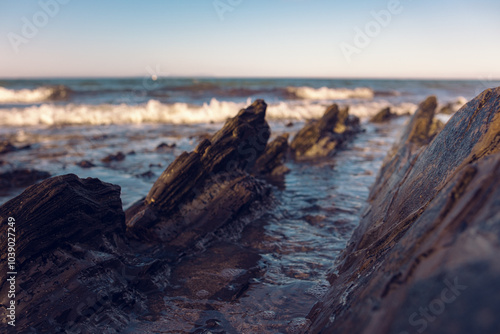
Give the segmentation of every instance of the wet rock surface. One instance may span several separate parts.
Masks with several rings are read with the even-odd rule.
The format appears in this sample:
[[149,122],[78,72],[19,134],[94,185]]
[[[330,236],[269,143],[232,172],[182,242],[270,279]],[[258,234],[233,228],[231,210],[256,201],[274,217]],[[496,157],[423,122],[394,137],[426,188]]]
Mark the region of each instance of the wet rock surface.
[[320,120],[312,121],[305,125],[296,135],[291,142],[290,147],[294,157],[297,160],[310,160],[318,158],[325,158],[333,155],[340,145],[360,131],[359,120],[357,117],[348,114],[348,108],[339,109],[338,105],[334,104],[327,109]]
[[500,88],[485,91],[458,111],[439,134],[435,135],[432,129],[435,100],[433,96],[422,103],[404,132],[399,143],[388,156],[370,195],[369,204],[343,256],[329,276],[331,286],[325,298],[312,309],[308,317],[312,322],[308,333],[469,333],[498,333],[500,329],[498,317],[493,316],[500,308],[500,294],[497,283],[500,278],[500,261],[497,254],[500,250],[499,198],[500,194]]

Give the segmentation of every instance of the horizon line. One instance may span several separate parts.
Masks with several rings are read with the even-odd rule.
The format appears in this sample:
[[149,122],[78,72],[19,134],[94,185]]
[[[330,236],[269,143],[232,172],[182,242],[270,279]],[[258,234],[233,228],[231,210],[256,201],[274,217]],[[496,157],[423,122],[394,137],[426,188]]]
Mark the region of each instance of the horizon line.
[[[388,77],[370,76],[365,77],[357,76],[350,77],[340,76],[337,77],[333,76],[236,76],[196,75],[169,75],[165,76],[158,76],[157,79],[242,79],[306,79],[329,80],[406,80],[437,81],[500,81],[500,78],[466,77],[410,77],[402,77],[386,76]],[[67,76],[34,76],[0,77],[0,80],[45,80],[68,79],[131,79],[148,78],[151,76],[143,75],[128,75],[106,76],[77,76],[69,75]]]

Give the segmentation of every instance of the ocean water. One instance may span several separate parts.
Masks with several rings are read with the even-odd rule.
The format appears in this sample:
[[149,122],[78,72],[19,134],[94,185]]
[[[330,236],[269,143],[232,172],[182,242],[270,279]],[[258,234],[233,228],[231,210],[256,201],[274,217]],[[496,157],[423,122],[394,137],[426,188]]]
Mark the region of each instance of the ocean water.
[[[0,140],[7,140],[19,147],[30,145],[30,149],[0,155],[0,172],[24,168],[34,168],[55,175],[73,173],[81,177],[96,177],[121,186],[124,209],[145,196],[162,171],[182,152],[193,150],[201,138],[218,130],[225,120],[258,98],[264,98],[269,105],[267,115],[274,136],[287,132],[292,136],[310,119],[320,117],[329,104],[349,105],[351,113],[360,117],[365,130],[328,161],[317,163],[286,162],[291,171],[281,184],[274,185],[272,205],[263,210],[240,230],[220,236],[216,249],[235,249],[257,255],[258,272],[254,275],[246,292],[235,301],[205,300],[201,291],[187,292],[178,286],[172,285],[163,299],[165,306],[153,320],[132,319],[125,332],[140,333],[168,330],[183,333],[200,333],[215,321],[222,331],[248,333],[299,333],[307,323],[305,317],[314,303],[320,299],[328,287],[326,274],[345,245],[358,222],[360,213],[383,160],[408,118],[404,115],[387,124],[370,124],[367,119],[389,105],[397,114],[406,115],[414,112],[418,104],[429,95],[436,95],[441,107],[451,102],[456,109],[488,87],[500,86],[500,82],[468,81],[297,79],[203,79],[147,78],[99,79],[0,80]],[[221,272],[209,274],[193,271],[189,279],[216,280],[222,275],[244,271],[251,268],[225,268]],[[21,188],[0,189],[0,204],[22,192]],[[124,152],[125,160],[106,163],[101,161],[106,155]],[[194,257],[206,257],[206,261],[223,260],[213,258],[209,247]],[[196,260],[187,256],[178,266],[196,266]],[[83,160],[91,161],[96,167],[83,168],[76,164]],[[183,279],[174,267],[171,281]],[[217,256],[233,256],[231,251],[220,251]],[[162,142],[176,147],[156,149]]]
[[442,104],[470,99],[486,88],[498,85],[500,82],[468,81],[367,80],[285,79],[200,79],[147,77],[143,78],[113,79],[61,79],[39,80],[0,80],[0,126],[139,124],[149,123],[176,124],[194,124],[223,121],[256,98],[264,98],[269,104],[268,119],[291,119],[300,120],[318,117],[322,114],[325,105],[335,102],[351,105],[351,113],[361,117],[369,117],[385,106],[392,106],[399,113],[411,112],[416,104],[429,95],[436,95]]

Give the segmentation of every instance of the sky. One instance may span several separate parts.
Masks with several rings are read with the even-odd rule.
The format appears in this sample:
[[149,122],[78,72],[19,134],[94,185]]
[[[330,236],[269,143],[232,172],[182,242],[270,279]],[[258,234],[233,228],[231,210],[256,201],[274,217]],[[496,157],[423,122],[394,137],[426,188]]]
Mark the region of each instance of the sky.
[[464,78],[469,79],[500,78],[500,0],[352,0],[144,0],[140,1],[114,0],[0,0],[0,78],[71,77],[123,77],[151,75],[201,77],[317,77],[340,78]]

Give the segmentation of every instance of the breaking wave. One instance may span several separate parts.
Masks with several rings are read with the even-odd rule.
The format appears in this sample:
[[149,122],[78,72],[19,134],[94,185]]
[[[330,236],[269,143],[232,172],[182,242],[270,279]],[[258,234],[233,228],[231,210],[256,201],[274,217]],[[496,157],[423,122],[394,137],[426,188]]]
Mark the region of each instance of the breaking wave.
[[[33,106],[0,109],[0,125],[6,126],[71,125],[98,125],[121,124],[161,123],[180,124],[200,124],[212,122],[222,122],[230,117],[234,117],[240,109],[247,107],[252,102],[250,99],[243,103],[220,101],[214,98],[210,102],[200,106],[183,103],[165,104],[155,100],[151,100],[147,103],[142,105],[131,105],[123,104],[117,105],[105,104],[101,105],[71,104],[64,105],[44,104]],[[294,120],[300,120],[318,118],[322,116],[326,109],[327,104],[297,103],[280,102],[280,103],[268,105],[267,118],[271,120],[287,119]],[[390,106],[389,102],[379,101],[372,101],[361,104],[354,104],[350,106],[350,113],[361,118],[366,118],[374,115],[384,107]],[[393,112],[401,114],[414,112],[416,105],[409,103],[404,103],[399,105],[391,106]]]
[[287,87],[287,92],[294,94],[297,98],[309,100],[341,100],[358,98],[365,99],[372,99],[375,95],[373,90],[369,88],[361,87],[353,89],[341,88],[330,88],[326,87],[316,88],[304,86],[305,87]]
[[41,87],[34,89],[26,89],[16,90],[0,87],[0,103],[33,103],[50,101],[59,100],[64,100],[70,95],[71,91],[68,87],[61,85],[57,86],[51,86]]

